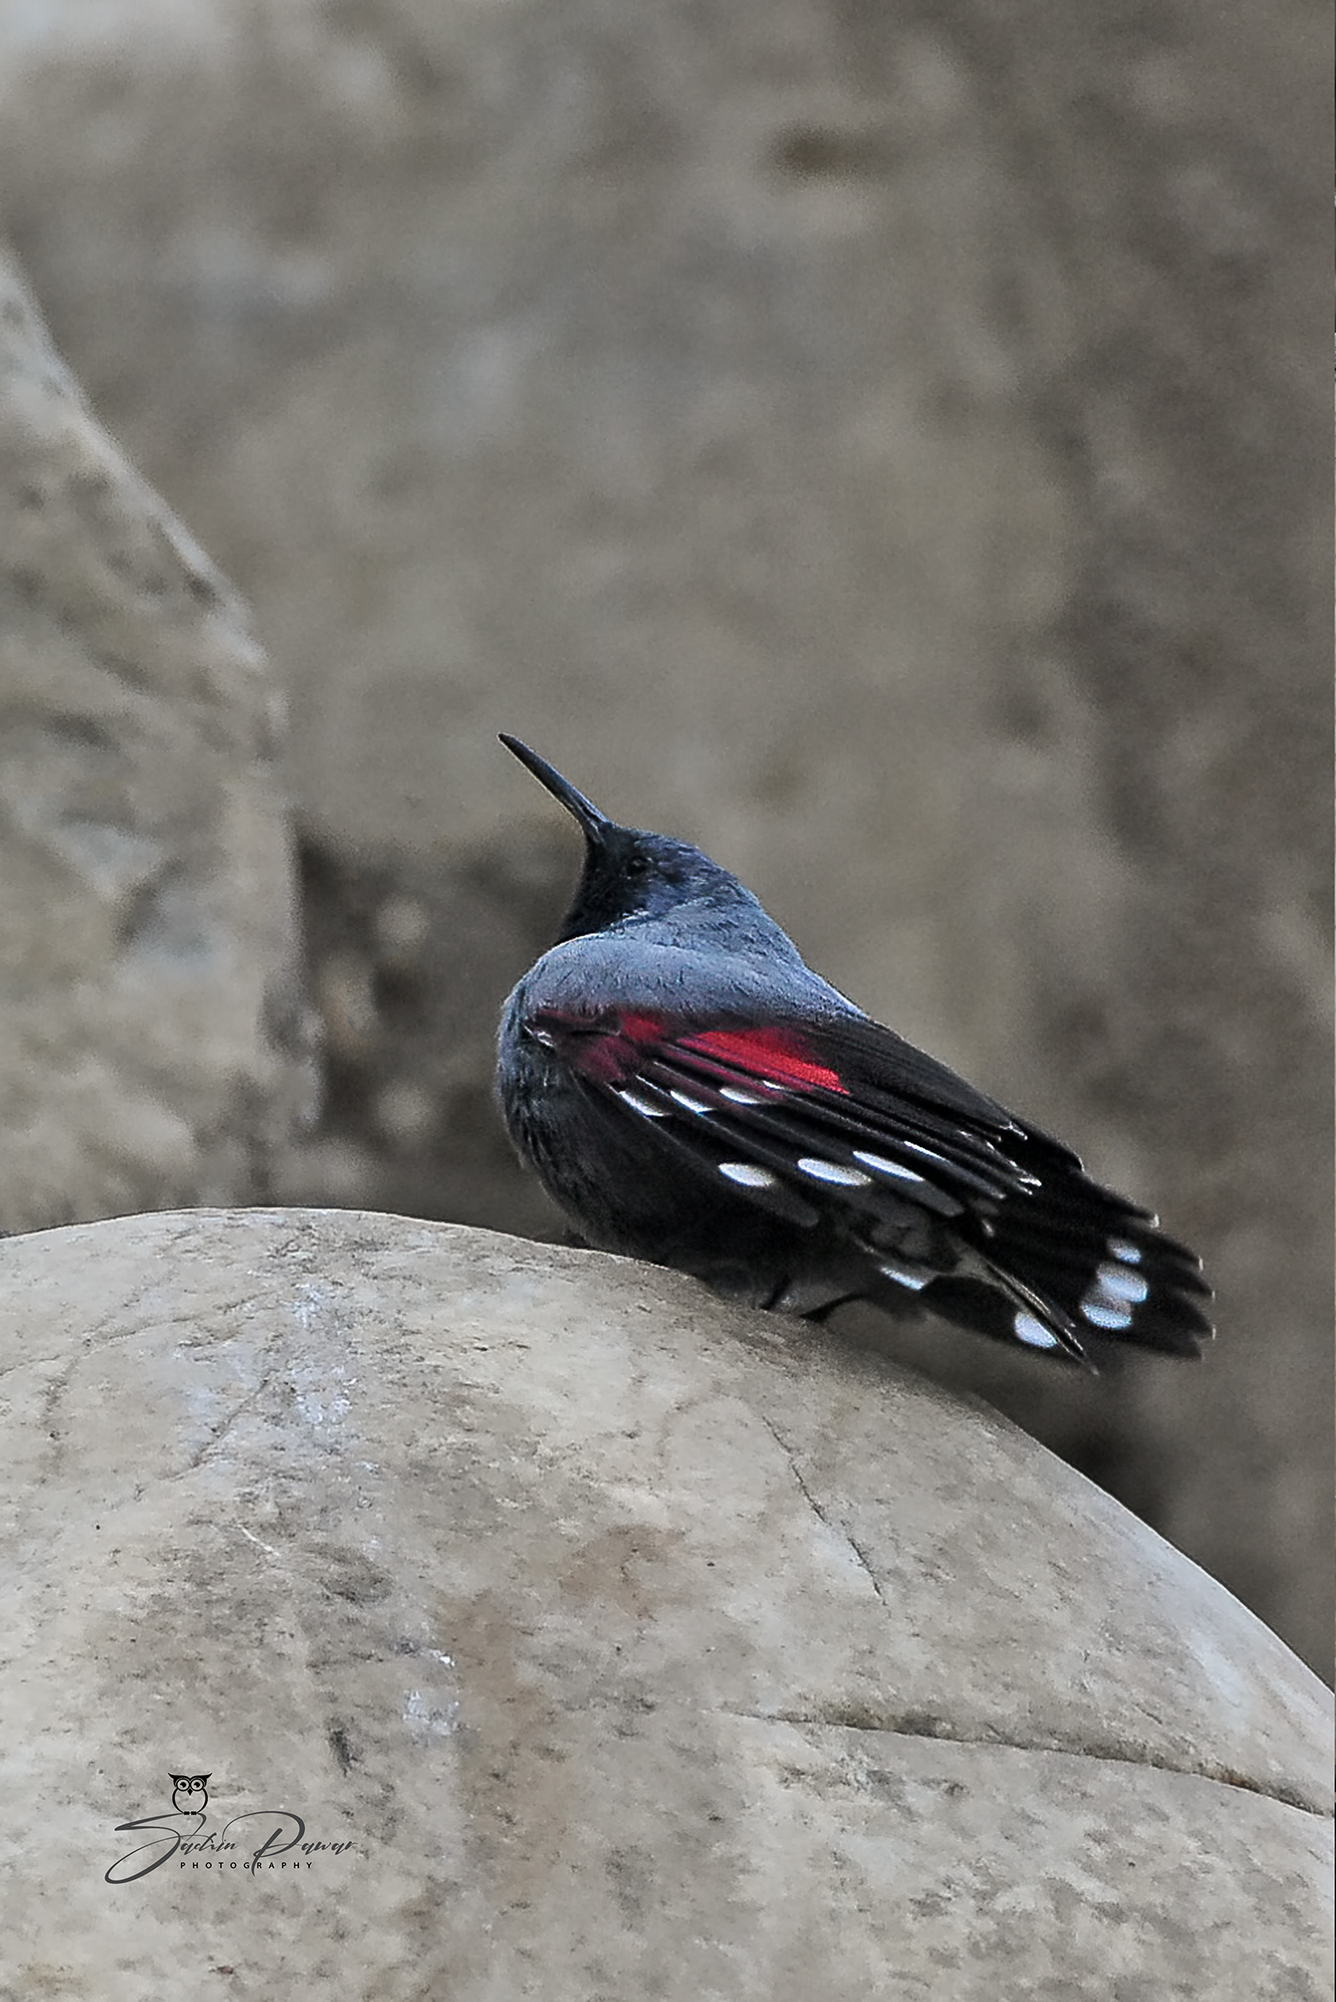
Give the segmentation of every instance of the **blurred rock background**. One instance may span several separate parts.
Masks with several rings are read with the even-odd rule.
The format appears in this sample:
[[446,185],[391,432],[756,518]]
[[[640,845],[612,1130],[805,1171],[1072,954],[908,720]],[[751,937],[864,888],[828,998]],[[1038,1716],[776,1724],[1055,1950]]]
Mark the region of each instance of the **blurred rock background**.
[[54,348],[13,259],[0,254],[0,1132],[0,1232],[178,1205],[247,1203],[315,1102],[318,1080],[304,976],[290,814],[279,763],[284,708],[245,604],[106,432]]
[[1316,364],[1327,313],[1312,158],[1325,18],[1314,3],[925,0],[899,7],[801,0],[709,7],[562,0],[32,0],[0,7],[0,220],[94,409],[246,597],[286,692],[312,990],[324,1023],[329,1077],[320,1126],[253,1159],[253,1195],[404,1210],[539,1233],[559,1227],[510,1162],[488,1101],[491,1027],[507,985],[549,938],[578,864],[576,836],[494,741],[498,727],[524,735],[615,815],[693,837],[748,879],[823,971],[870,1009],[1063,1137],[1202,1251],[1219,1294],[1220,1345],[1196,1370],[1131,1360],[1092,1385],[932,1327],[891,1340],[920,1367],[989,1396],[1165,1531],[1329,1674],[1330,1322],[1326,403]]

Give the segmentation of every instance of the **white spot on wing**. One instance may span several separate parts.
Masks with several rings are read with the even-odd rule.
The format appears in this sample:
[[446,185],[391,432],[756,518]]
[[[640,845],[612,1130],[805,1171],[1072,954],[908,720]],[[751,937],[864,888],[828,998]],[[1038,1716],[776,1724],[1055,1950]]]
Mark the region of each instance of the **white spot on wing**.
[[914,1291],[922,1290],[935,1275],[931,1273],[887,1261],[880,1264],[879,1269],[882,1274],[893,1281]]
[[1132,1313],[1130,1308],[1110,1301],[1097,1293],[1082,1300],[1080,1311],[1084,1318],[1094,1326],[1104,1329],[1117,1331],[1128,1328],[1132,1321]]
[[1096,1279],[1099,1293],[1115,1302],[1138,1304],[1146,1300],[1150,1286],[1144,1275],[1119,1264],[1102,1264],[1097,1268]]
[[764,1188],[775,1185],[776,1177],[769,1171],[750,1163],[722,1162],[718,1164],[718,1172],[728,1179],[744,1187]]
[[1135,1265],[1141,1263],[1143,1254],[1140,1248],[1130,1241],[1111,1237],[1107,1243],[1108,1250],[1115,1259],[1125,1263]]
[[725,1099],[735,1104],[748,1107],[762,1106],[768,1102],[765,1098],[753,1092],[732,1086],[720,1086],[720,1095]]
[[811,1179],[838,1186],[858,1187],[870,1185],[871,1177],[861,1170],[814,1157],[804,1156],[797,1159],[796,1168]]
[[886,1175],[921,1186],[925,1186],[924,1178],[911,1169],[872,1152],[854,1150],[854,1159],[876,1173]]
[[1057,1336],[1028,1311],[1020,1310],[1013,1317],[1013,1329],[1018,1339],[1027,1345],[1042,1349],[1057,1349],[1060,1345]]
[[616,1093],[628,1107],[642,1116],[654,1119],[668,1117],[666,1108],[643,1097],[630,1088],[622,1088]]
[[674,1101],[684,1109],[696,1114],[708,1113],[712,1108],[699,1099],[684,1091],[677,1089],[671,1089],[669,1095]]

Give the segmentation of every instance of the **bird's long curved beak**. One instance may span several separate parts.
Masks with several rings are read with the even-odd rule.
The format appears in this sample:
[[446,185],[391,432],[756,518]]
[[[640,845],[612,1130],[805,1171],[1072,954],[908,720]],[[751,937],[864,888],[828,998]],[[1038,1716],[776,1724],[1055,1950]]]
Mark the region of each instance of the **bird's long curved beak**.
[[544,759],[515,737],[504,732],[499,734],[499,739],[576,820],[591,845],[601,844],[612,822]]

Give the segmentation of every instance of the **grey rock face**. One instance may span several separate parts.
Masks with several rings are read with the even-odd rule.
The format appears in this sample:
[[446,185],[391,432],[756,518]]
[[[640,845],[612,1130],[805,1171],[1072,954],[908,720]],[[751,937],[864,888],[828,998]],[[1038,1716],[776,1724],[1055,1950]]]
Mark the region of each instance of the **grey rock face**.
[[[240,1995],[498,1998],[941,1998],[941,2002],[1105,1994],[1258,2002],[1322,1997],[1329,1926],[1329,1697],[1287,1649],[1205,1575],[1005,1422],[802,1328],[728,1310],[678,1276],[460,1229],[350,1213],[256,1211],[143,1217],[34,1235],[0,1246],[4,1525],[1,1866],[11,1887],[0,1953],[11,1992],[149,2002],[181,1992],[183,1968],[225,1969]],[[144,1878],[109,1888],[104,1874],[150,1837],[117,1824],[164,1815],[174,1773],[208,1773],[207,1827],[248,1846],[175,1855]],[[275,1806],[300,1814],[313,1850],[300,1874],[231,1872]]]
[[248,1200],[264,1188],[266,1155],[290,1128],[311,1084],[299,1051],[298,936],[285,799],[275,763],[281,704],[239,598],[103,431],[58,357],[14,267],[0,260],[0,963],[0,1092],[6,1139],[0,1162],[0,1226],[13,1230],[164,1202]]

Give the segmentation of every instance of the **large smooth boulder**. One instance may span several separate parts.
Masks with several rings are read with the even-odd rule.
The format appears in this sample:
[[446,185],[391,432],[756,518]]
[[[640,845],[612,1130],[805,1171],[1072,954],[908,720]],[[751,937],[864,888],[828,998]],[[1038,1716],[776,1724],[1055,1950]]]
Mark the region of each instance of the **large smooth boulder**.
[[[455,2002],[942,1998],[942,2002],[1110,1995],[1122,2002],[1319,2002],[1330,1922],[1329,1697],[1296,1657],[1208,1577],[1005,1421],[801,1325],[724,1308],[688,1280],[622,1261],[367,1213],[255,1211],[139,1216],[0,1244],[4,1564],[2,1993],[129,2002],[207,1993]],[[179,1775],[208,1775],[204,1821],[168,1805]],[[122,1827],[140,1821],[238,1847],[170,1851],[172,1836]]]

